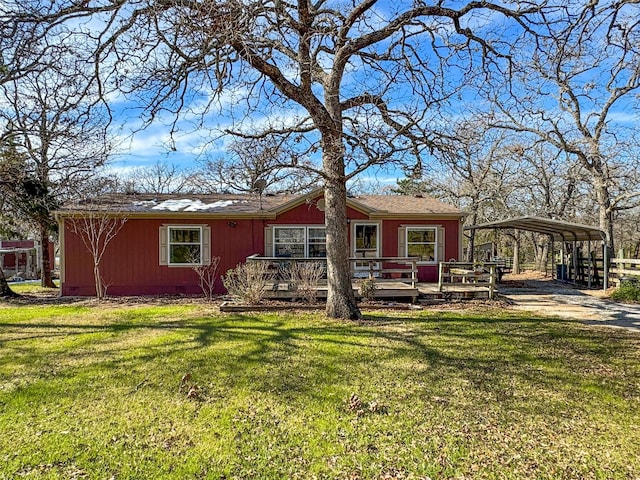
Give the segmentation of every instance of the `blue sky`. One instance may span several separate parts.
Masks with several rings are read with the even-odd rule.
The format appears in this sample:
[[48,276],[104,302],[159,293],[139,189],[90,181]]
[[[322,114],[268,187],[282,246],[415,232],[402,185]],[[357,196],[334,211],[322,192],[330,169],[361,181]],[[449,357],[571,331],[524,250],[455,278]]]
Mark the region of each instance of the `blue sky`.
[[[202,112],[200,103],[205,104],[208,99],[208,92],[204,91],[194,97],[194,104],[189,106],[190,113],[177,122],[178,130],[172,137],[170,133],[170,124],[172,120],[169,116],[161,117],[143,130],[138,131],[141,125],[140,114],[135,103],[122,97],[114,96],[112,104],[117,113],[115,124],[118,128],[116,142],[118,149],[111,165],[111,169],[125,172],[132,168],[151,165],[157,162],[166,162],[186,168],[192,167],[197,158],[204,154],[211,156],[224,156],[227,137],[213,141],[205,136],[206,132],[197,128],[198,114]],[[237,113],[233,107],[239,104],[247,94],[246,90],[240,88],[231,92],[227,91],[220,99],[215,110],[207,113],[204,117],[207,127],[221,128],[232,124],[232,112]],[[264,103],[263,108],[244,121],[262,122],[268,116],[280,118],[295,117],[301,111],[291,104],[284,108],[276,107],[273,111]],[[359,75],[357,69],[351,68],[346,72],[343,91],[348,95],[352,85],[356,87],[354,91],[360,93],[363,85],[369,83],[370,91],[375,91],[376,78]],[[405,8],[410,2],[400,2],[380,1],[373,10],[372,23],[378,22],[383,23],[391,14],[392,10]],[[402,178],[402,171],[379,172],[370,172],[376,183],[393,184],[397,178]],[[495,15],[489,13],[468,18],[469,24],[479,30],[493,24]],[[411,98],[410,92],[399,88],[395,93],[396,105]],[[293,78],[297,75],[294,71],[284,72]]]
[[[219,138],[212,141],[207,132],[198,128],[203,106],[209,98],[208,92],[200,92],[194,98],[187,112],[177,123],[177,132],[170,136],[172,117],[160,115],[155,122],[139,131],[142,122],[136,104],[121,97],[113,97],[113,104],[118,115],[114,124],[118,126],[117,137],[118,152],[113,159],[111,170],[124,172],[136,167],[152,165],[157,162],[165,162],[187,169],[193,167],[197,158],[204,154],[215,157],[225,155],[225,146],[230,138]],[[209,128],[222,128],[233,124],[234,106],[238,105],[246,95],[246,90],[240,89],[233,91],[228,91],[220,98],[216,108],[205,114],[203,118]],[[638,112],[632,108],[631,102],[625,102],[617,106],[611,118],[627,125],[638,124]],[[450,106],[451,120],[457,115],[463,115],[469,106],[478,106],[472,93],[466,92]],[[384,184],[393,184],[397,178],[402,178],[402,172],[393,171],[370,173],[374,182]],[[488,14],[471,18],[468,22],[479,30],[495,26],[495,15]],[[295,107],[273,110],[265,104],[262,111],[281,118],[298,115]],[[345,84],[347,88],[350,82],[358,84],[373,80],[359,78],[353,72],[349,72]],[[255,113],[244,122],[253,122],[260,124],[269,114]],[[382,19],[386,16],[385,8],[390,5],[383,1],[377,12]],[[366,181],[367,174],[361,179]]]

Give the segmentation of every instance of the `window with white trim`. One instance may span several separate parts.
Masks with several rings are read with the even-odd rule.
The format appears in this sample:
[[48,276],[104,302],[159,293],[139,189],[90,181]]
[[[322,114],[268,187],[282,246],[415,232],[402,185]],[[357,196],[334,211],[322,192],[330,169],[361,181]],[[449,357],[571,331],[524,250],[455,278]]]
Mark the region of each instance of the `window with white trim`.
[[285,227],[273,226],[273,255],[276,257],[289,257],[293,258],[308,257],[326,257],[326,230],[324,226],[287,226]]
[[168,226],[168,265],[195,265],[202,264],[203,260],[202,255],[203,250],[202,245],[202,240],[203,236],[201,227],[188,227],[184,226],[176,227]]
[[323,258],[327,256],[326,243],[326,227],[308,227],[307,232],[307,256],[314,258]]
[[433,227],[406,227],[406,248],[407,256],[412,257],[419,257],[419,262],[433,263],[437,261],[437,228]]

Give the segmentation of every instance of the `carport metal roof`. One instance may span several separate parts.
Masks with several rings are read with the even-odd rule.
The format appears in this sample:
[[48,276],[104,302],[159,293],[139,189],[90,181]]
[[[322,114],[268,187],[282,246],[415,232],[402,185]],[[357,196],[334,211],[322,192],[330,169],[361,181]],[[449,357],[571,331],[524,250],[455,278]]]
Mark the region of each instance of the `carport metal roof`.
[[499,229],[512,228],[516,229],[536,232],[550,235],[556,241],[587,241],[591,240],[604,241],[606,237],[604,231],[597,227],[541,217],[523,216],[509,219],[464,227],[465,230],[493,229]]
[[[540,217],[524,216],[499,221],[469,226],[463,229],[468,230],[491,229],[502,229],[511,228],[541,233],[550,235],[554,241],[566,242],[570,241],[575,242],[580,241],[606,241],[606,234],[601,228],[586,225]],[[608,249],[604,248],[604,264],[603,287],[605,291],[608,286],[608,259],[607,257]],[[588,284],[591,288],[593,264],[590,259],[589,268],[589,279]],[[576,245],[574,242],[573,248],[574,266],[577,262],[576,255]]]

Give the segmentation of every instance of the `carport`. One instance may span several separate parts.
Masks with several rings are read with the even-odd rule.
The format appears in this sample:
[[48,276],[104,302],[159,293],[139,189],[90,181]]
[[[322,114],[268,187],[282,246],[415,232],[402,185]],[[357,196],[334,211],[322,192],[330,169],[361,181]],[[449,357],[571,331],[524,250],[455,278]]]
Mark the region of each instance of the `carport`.
[[[558,220],[531,216],[525,216],[464,227],[464,230],[497,229],[514,229],[534,232],[549,235],[553,242],[561,241],[561,257],[563,272],[566,267],[564,250],[566,243],[571,242],[573,246],[572,253],[575,277],[575,267],[578,263],[577,242],[587,241],[588,245],[588,286],[591,287],[595,265],[590,254],[592,241],[601,242],[602,245],[606,245],[606,236],[604,231],[596,227]],[[607,248],[603,248],[603,286],[606,291],[608,287],[608,265],[609,261]],[[552,252],[554,251],[552,242]]]

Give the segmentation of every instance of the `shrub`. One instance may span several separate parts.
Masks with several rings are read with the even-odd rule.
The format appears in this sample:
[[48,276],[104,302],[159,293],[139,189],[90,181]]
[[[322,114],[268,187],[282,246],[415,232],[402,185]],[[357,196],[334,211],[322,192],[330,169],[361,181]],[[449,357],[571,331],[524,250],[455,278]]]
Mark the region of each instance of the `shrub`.
[[375,297],[375,291],[377,288],[376,279],[370,276],[366,279],[359,281],[359,294],[364,298],[368,300],[373,300]]
[[627,279],[623,280],[618,288],[612,293],[611,298],[617,301],[625,301],[640,302],[640,279],[634,279]]
[[269,270],[269,265],[265,262],[259,262],[251,261],[244,264],[237,265],[236,268],[228,270],[226,275],[222,277],[223,283],[229,294],[248,304],[254,304],[258,303],[263,299],[266,292],[267,283],[271,281],[273,277]]
[[301,298],[311,304],[316,302],[317,298],[317,285],[320,280],[324,276],[325,272],[324,264],[320,262],[299,262],[293,261],[280,269],[280,274],[284,280],[288,282],[290,289],[298,292]]

